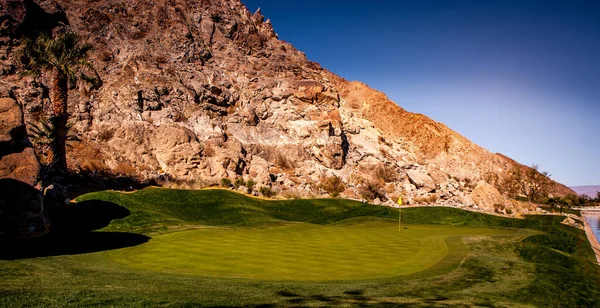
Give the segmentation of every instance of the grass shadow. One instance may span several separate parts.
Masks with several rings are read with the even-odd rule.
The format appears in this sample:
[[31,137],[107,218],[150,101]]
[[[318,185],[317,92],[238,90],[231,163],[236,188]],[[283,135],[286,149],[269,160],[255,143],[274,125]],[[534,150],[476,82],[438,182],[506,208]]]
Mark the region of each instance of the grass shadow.
[[284,303],[283,306],[298,307],[314,306],[323,307],[336,307],[340,306],[363,307],[408,307],[412,306],[400,303],[393,303],[365,296],[363,290],[351,290],[343,292],[343,294],[339,296],[328,296],[320,294],[314,295],[302,295],[287,291],[277,291],[276,294],[284,299]]

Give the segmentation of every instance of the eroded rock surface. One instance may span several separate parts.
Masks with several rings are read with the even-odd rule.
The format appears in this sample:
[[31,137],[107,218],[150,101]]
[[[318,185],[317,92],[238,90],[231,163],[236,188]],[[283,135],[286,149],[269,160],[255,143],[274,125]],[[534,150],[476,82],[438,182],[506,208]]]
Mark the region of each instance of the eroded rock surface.
[[[367,185],[377,183],[381,202],[392,205],[392,200],[401,194],[409,204],[413,199],[424,198],[445,204],[475,205],[469,196],[473,188],[468,183],[476,183],[487,173],[504,174],[513,165],[509,160],[485,150],[443,125],[424,116],[407,112],[376,91],[359,82],[349,82],[325,70],[291,45],[279,39],[270,21],[259,11],[251,14],[239,0],[167,1],[159,0],[101,1],[64,0],[1,1],[0,57],[3,65],[0,96],[16,98],[24,107],[27,121],[36,121],[49,111],[48,76],[35,79],[21,76],[16,51],[22,39],[38,31],[54,32],[67,27],[95,46],[90,56],[96,70],[85,73],[93,77],[87,82],[81,82],[69,94],[74,133],[82,140],[69,151],[69,163],[74,170],[109,171],[149,178],[166,178],[189,183],[192,187],[218,183],[222,177],[250,179],[257,183],[255,189],[265,186],[303,196],[320,194],[319,182],[325,177],[339,176],[348,187],[342,196],[360,199]],[[47,22],[31,22],[42,15]]]

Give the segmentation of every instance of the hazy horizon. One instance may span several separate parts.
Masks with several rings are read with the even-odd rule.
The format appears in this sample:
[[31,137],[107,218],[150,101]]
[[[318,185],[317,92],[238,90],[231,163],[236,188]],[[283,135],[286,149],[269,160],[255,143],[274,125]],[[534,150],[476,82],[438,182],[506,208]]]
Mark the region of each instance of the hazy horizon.
[[349,80],[359,80],[382,92],[404,109],[426,115],[446,125],[488,150],[504,154],[526,165],[539,164],[541,169],[551,173],[553,179],[569,186],[600,185],[600,168],[595,155],[600,146],[599,98],[600,62],[600,3],[589,1],[544,1],[542,6],[539,1],[459,1],[449,2],[440,0],[355,2],[351,1],[303,1],[241,0],[253,12],[260,6],[266,18],[271,19],[280,39],[290,42],[310,59],[321,64],[325,68]]

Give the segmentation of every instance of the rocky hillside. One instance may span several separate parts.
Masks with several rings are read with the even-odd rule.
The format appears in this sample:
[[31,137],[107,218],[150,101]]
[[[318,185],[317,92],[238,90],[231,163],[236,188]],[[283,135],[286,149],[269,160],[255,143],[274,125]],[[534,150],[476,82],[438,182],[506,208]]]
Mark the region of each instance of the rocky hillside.
[[86,73],[89,78],[74,85],[70,92],[71,131],[79,140],[71,143],[69,164],[75,171],[102,172],[163,180],[166,185],[186,183],[191,186],[204,186],[220,182],[222,178],[252,180],[257,183],[254,190],[266,186],[289,196],[325,194],[321,184],[334,175],[340,177],[345,188],[341,196],[359,199],[366,198],[390,204],[400,195],[409,203],[438,203],[477,207],[490,211],[501,211],[514,206],[482,179],[489,172],[501,176],[512,166],[511,162],[476,145],[447,127],[424,116],[404,111],[382,94],[361,83],[346,81],[307,59],[303,53],[278,38],[271,23],[259,11],[252,14],[237,0],[134,0],[125,2],[109,0],[1,0],[0,5],[0,52],[1,66],[0,97],[12,97],[25,107],[27,120],[34,123],[47,116],[49,105],[47,75],[36,79],[21,76],[16,52],[21,41],[40,32],[54,32],[70,29],[95,46],[90,57],[95,69]]

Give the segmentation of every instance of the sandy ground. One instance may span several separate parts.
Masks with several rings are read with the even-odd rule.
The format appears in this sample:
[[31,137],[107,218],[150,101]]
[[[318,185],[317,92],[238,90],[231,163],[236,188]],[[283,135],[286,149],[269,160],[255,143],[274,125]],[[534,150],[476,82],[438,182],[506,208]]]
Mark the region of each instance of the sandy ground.
[[585,226],[584,229],[586,233],[592,247],[595,253],[598,263],[599,265],[600,263],[600,244],[590,225],[588,224],[587,220],[584,219]]

